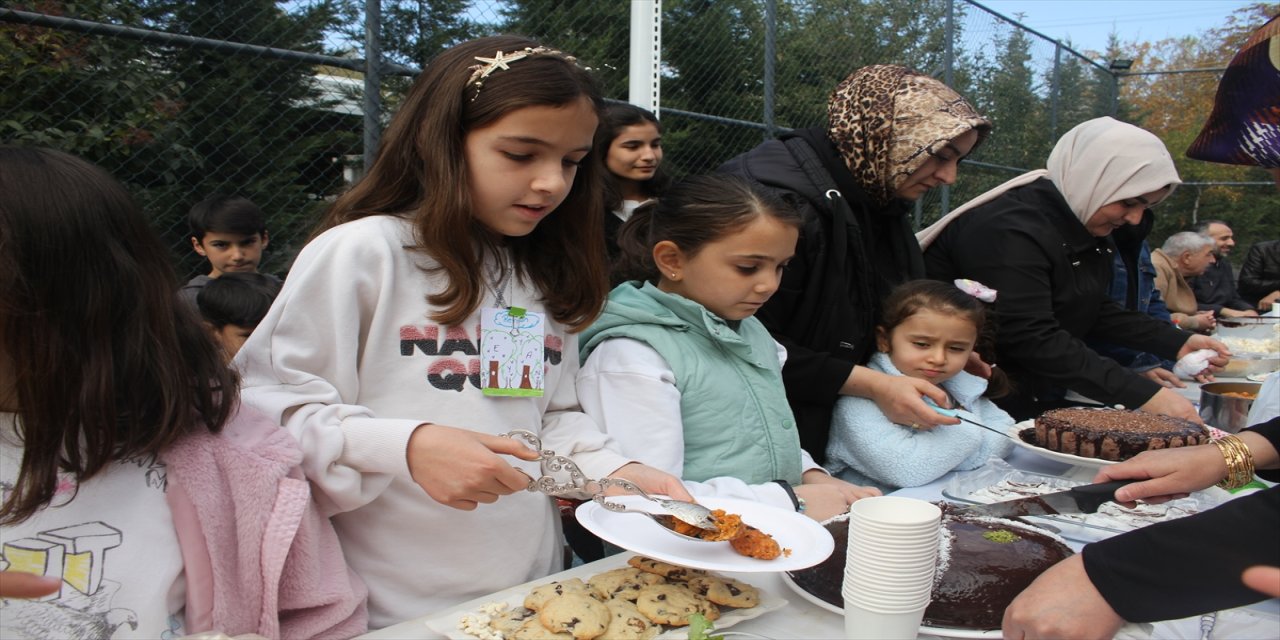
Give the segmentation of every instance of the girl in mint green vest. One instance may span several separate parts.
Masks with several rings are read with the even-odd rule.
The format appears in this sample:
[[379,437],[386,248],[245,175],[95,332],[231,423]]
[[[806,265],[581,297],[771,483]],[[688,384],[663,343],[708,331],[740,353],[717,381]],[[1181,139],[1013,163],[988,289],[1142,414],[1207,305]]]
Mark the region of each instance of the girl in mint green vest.
[[783,387],[780,368],[786,353],[753,314],[777,290],[783,269],[794,253],[801,219],[787,204],[769,192],[731,175],[693,176],[670,190],[660,201],[639,208],[618,234],[623,261],[615,268],[627,280],[612,291],[602,316],[580,336],[582,366],[576,385],[584,411],[618,442],[624,454],[684,478],[694,495],[744,498],[800,510],[820,520],[845,511],[853,500],[880,492],[831,477],[802,449]]

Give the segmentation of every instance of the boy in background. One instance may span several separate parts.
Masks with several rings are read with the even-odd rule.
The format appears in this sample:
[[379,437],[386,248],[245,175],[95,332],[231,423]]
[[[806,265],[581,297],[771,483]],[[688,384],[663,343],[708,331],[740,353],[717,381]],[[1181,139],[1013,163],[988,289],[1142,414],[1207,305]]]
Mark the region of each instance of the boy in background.
[[189,213],[188,218],[190,240],[194,251],[209,261],[211,269],[208,275],[200,275],[193,278],[179,290],[179,296],[194,307],[199,290],[226,273],[256,273],[268,240],[264,216],[260,208],[247,198],[223,194],[214,194],[196,204]]
[[229,361],[236,354],[255,328],[266,314],[281,288],[280,280],[269,275],[257,273],[231,272],[209,281],[198,293],[196,300],[199,311],[214,337],[226,353]]

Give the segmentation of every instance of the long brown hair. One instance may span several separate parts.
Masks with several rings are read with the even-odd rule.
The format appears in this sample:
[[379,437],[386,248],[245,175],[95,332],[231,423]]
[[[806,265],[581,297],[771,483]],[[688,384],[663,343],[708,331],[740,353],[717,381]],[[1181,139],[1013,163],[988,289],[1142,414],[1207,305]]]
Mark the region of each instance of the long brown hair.
[[0,347],[11,387],[0,390],[18,416],[16,428],[23,450],[16,486],[0,508],[0,524],[25,520],[53,499],[60,471],[72,474],[79,483],[88,480],[113,461],[156,454],[193,428],[219,431],[234,409],[239,381],[192,310],[176,298],[177,282],[166,249],[122,186],[100,168],[65,153],[46,149],[0,146]]
[[601,196],[602,161],[591,153],[584,159],[565,201],[529,234],[522,237],[497,238],[473,218],[464,145],[468,132],[491,123],[513,111],[530,106],[563,106],[585,97],[591,100],[598,115],[604,102],[590,73],[563,55],[533,55],[510,64],[511,68],[488,75],[480,92],[470,81],[478,57],[492,58],[497,51],[509,53],[540,45],[535,41],[513,36],[494,36],[464,42],[438,55],[422,72],[384,134],[378,156],[366,176],[335,202],[316,230],[316,234],[340,224],[372,215],[411,215],[415,228],[416,249],[430,256],[448,276],[449,285],[442,291],[427,295],[428,303],[441,308],[432,319],[447,325],[459,325],[478,307],[484,287],[482,266],[485,252],[496,252],[500,243],[510,248],[515,270],[538,287],[549,314],[575,331],[586,327],[601,311],[607,291]]

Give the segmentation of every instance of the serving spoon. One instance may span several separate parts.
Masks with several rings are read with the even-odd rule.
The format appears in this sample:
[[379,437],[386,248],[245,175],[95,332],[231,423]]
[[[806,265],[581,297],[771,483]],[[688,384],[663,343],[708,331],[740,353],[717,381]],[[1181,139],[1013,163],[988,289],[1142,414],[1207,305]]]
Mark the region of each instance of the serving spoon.
[[[690,525],[715,532],[719,530],[708,507],[692,502],[652,496],[630,481],[619,478],[588,479],[572,460],[549,449],[543,449],[540,438],[528,430],[514,430],[500,435],[521,440],[538,452],[542,476],[536,479],[531,478],[526,490],[551,496],[577,498],[585,495],[605,509],[615,512],[646,515],[667,532],[685,539],[706,542],[703,539],[679,533],[667,518],[674,518]],[[665,515],[627,508],[624,504],[607,501],[604,493],[610,486],[619,488],[657,504],[666,511]],[[555,474],[568,475],[568,482],[558,482]]]

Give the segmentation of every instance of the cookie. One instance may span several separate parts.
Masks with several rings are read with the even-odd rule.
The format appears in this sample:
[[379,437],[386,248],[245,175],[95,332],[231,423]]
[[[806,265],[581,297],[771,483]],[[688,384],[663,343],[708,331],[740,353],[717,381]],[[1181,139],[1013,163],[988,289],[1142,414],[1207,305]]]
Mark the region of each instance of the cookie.
[[637,607],[652,623],[686,627],[689,623],[689,616],[696,613],[701,613],[709,620],[718,619],[720,615],[717,607],[707,599],[698,595],[685,586],[673,584],[645,586],[638,595],[636,602]]
[[633,567],[624,567],[598,574],[588,580],[588,585],[595,589],[603,598],[619,598],[634,602],[640,589],[645,586],[663,583],[665,579],[660,575],[639,570]]
[[610,613],[610,622],[602,637],[608,640],[647,640],[656,636],[660,628],[650,623],[633,602],[615,598],[604,602]]
[[753,608],[759,604],[759,594],[756,588],[745,583],[729,578],[707,576],[691,578],[687,584],[691,590],[705,597],[714,604],[738,608]]
[[584,595],[594,593],[594,590],[577,577],[568,580],[557,582],[553,582],[534,588],[522,603],[525,608],[538,611],[547,600],[557,596],[571,593],[584,594]]
[[557,633],[550,630],[543,626],[536,616],[523,621],[525,622],[512,633],[504,636],[508,640],[573,640],[574,636],[567,633]]
[[569,593],[548,599],[539,611],[538,619],[544,627],[555,633],[568,633],[578,640],[590,640],[603,634],[609,625],[611,616],[608,608],[602,603],[586,593]]
[[506,638],[511,638],[516,631],[526,622],[532,618],[536,620],[537,612],[523,607],[514,607],[490,616],[489,626]]
[[686,581],[692,577],[708,575],[704,570],[688,568],[640,556],[634,556],[628,561],[629,565],[642,571],[655,574],[674,581]]

